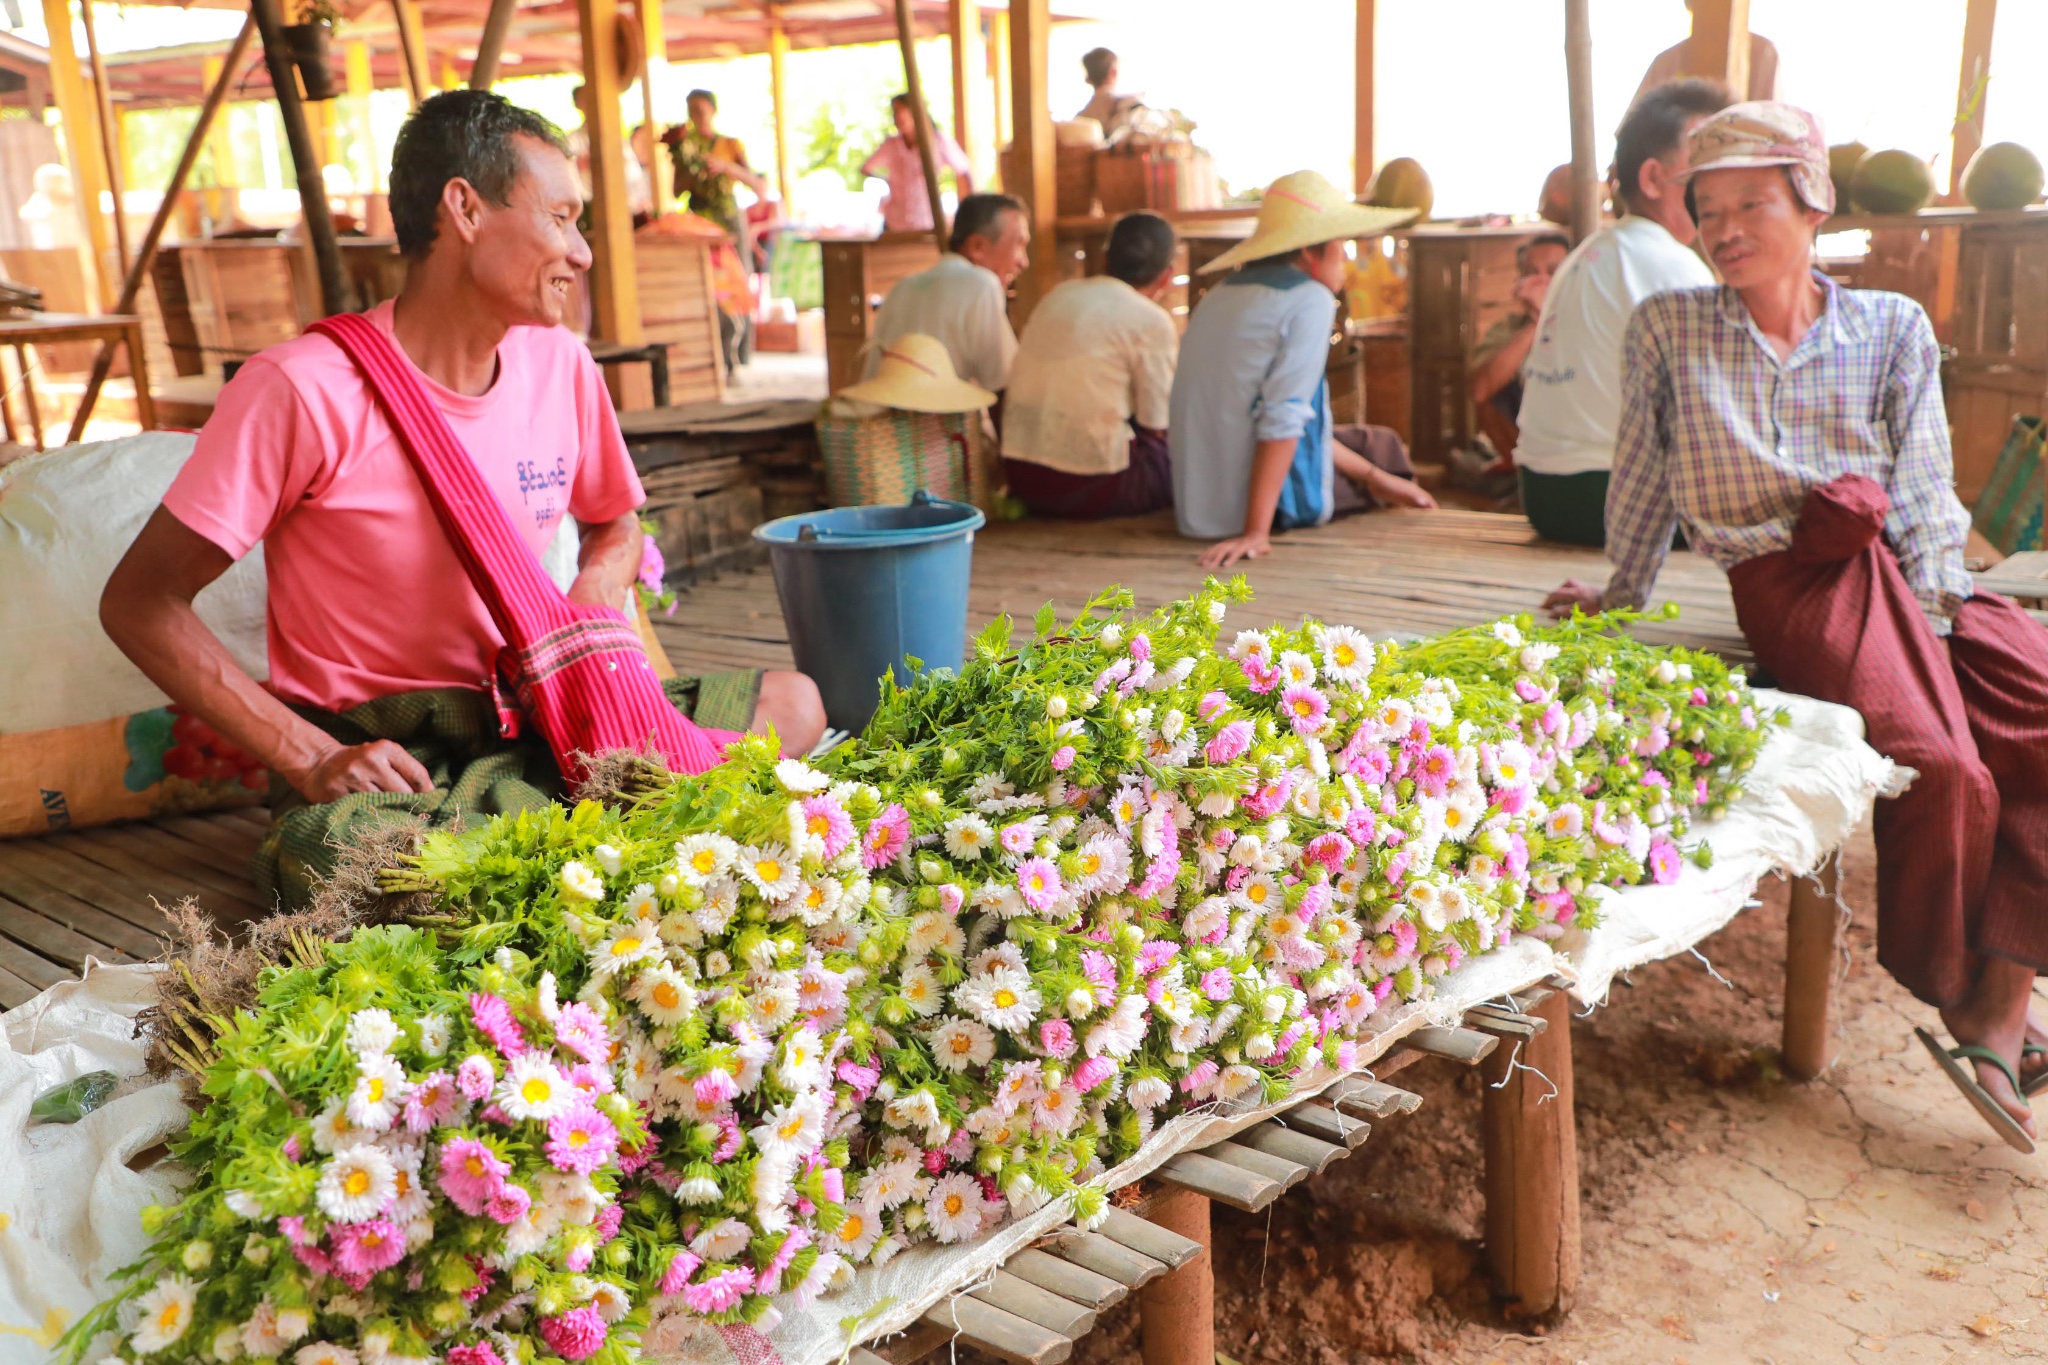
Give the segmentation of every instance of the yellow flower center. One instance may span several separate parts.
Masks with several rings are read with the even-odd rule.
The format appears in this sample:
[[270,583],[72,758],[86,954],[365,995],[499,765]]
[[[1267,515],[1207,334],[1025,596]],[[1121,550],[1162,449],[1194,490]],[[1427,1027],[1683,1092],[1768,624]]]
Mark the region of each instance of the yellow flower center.
[[1332,651],[1332,656],[1339,667],[1349,667],[1356,662],[1358,655],[1354,648],[1347,643],[1339,643]]
[[384,1097],[385,1087],[384,1081],[379,1077],[372,1076],[367,1079],[366,1092],[368,1100],[372,1103],[381,1102]]
[[567,1137],[567,1143],[572,1149],[581,1148],[587,1145],[591,1136],[581,1128],[571,1129]]
[[825,892],[821,886],[811,888],[805,899],[807,907],[815,909],[821,907],[825,900]]
[[755,863],[755,871],[761,881],[771,883],[779,881],[783,875],[780,863],[774,860],[760,860]]
[[1462,824],[1465,814],[1455,806],[1446,810],[1444,819],[1448,827],[1456,828]]
[[1102,858],[1095,854],[1087,854],[1082,857],[1080,865],[1085,875],[1092,876],[1099,872],[1102,866]]
[[1017,998],[1016,993],[1005,987],[996,989],[994,1000],[998,1008],[1007,1009],[1016,1004]]
[[546,1102],[551,1096],[551,1086],[544,1077],[531,1077],[522,1084],[520,1092],[522,1097],[527,1103],[536,1105]]
[[157,1320],[160,1331],[168,1331],[176,1326],[182,1318],[183,1312],[183,1305],[178,1302],[172,1302],[165,1305],[158,1316]]
[[858,1241],[862,1234],[865,1222],[858,1213],[849,1213],[839,1230],[839,1235],[842,1242],[849,1244]]
[[948,1195],[944,1202],[945,1211],[950,1216],[958,1216],[963,1210],[965,1206],[964,1198],[956,1192]]
[[357,1169],[349,1172],[343,1182],[344,1192],[352,1197],[359,1197],[368,1191],[373,1180],[367,1171]]
[[963,1056],[969,1054],[972,1049],[972,1041],[970,1037],[963,1033],[954,1036],[950,1041],[950,1049],[954,1054]]
[[479,1156],[472,1154],[465,1160],[465,1169],[468,1176],[480,1178],[485,1174],[485,1166]]
[[359,1240],[359,1245],[369,1248],[374,1248],[380,1245],[384,1239],[381,1233],[370,1231],[363,1234]]
[[830,822],[826,817],[820,814],[811,816],[806,823],[806,830],[811,834],[822,837],[830,832]]
[[714,850],[707,848],[700,850],[693,854],[690,861],[692,869],[702,875],[710,875],[717,867],[717,857]]
[[395,1191],[401,1199],[410,1193],[410,1178],[406,1170],[400,1169],[395,1174]]
[[679,1006],[681,997],[674,983],[664,980],[657,983],[649,994],[657,1006],[664,1009],[674,1009]]
[[796,1138],[803,1128],[803,1120],[799,1117],[790,1119],[778,1128],[778,1134],[785,1140],[792,1140]]
[[619,938],[612,944],[611,953],[614,958],[624,958],[638,952],[642,945],[643,940],[637,936],[627,935]]
[[1268,889],[1264,884],[1255,882],[1247,890],[1247,898],[1255,905],[1263,904],[1268,895]]
[[1273,928],[1275,933],[1280,936],[1286,936],[1295,932],[1297,926],[1290,917],[1283,916],[1276,918],[1273,922]]
[[1293,704],[1293,709],[1298,716],[1306,717],[1312,714],[1313,707],[1308,698],[1296,698]]

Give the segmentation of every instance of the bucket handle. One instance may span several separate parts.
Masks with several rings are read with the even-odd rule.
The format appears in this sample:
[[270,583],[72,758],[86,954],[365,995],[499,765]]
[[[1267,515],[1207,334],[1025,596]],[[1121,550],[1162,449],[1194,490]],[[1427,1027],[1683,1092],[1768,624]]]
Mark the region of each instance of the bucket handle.
[[[830,528],[821,528],[812,523],[805,522],[797,529],[797,540],[801,543],[815,542],[819,539],[844,532],[835,532]],[[907,506],[915,507],[929,506],[936,501],[925,488],[920,487],[914,491]]]

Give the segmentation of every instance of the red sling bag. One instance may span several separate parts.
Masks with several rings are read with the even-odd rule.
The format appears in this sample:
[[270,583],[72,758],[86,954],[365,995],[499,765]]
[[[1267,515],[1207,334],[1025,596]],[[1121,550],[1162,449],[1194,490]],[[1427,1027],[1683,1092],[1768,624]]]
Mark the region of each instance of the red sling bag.
[[[677,773],[700,773],[720,763],[724,744],[737,736],[701,728],[682,716],[665,695],[635,628],[618,610],[571,603],[550,579],[391,337],[360,315],[342,314],[312,324],[356,363],[415,468],[443,529],[506,642],[497,667],[522,713],[543,737],[572,787],[585,777],[587,759],[622,748],[659,756]],[[508,715],[505,734],[516,729]]]

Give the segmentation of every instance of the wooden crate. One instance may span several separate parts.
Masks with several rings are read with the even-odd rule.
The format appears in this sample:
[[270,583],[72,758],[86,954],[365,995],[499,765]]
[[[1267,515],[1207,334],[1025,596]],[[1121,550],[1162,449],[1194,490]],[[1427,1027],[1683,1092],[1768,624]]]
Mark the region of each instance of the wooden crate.
[[1960,228],[1954,314],[1949,337],[1954,352],[1945,367],[1948,413],[1952,427],[1957,491],[1965,503],[1973,503],[1985,486],[2016,415],[2048,416],[2048,208],[1984,215]]
[[1147,150],[1108,149],[1095,155],[1095,195],[1107,215],[1142,209],[1165,213],[1216,209],[1220,203],[1220,187],[1208,153],[1183,144]]
[[874,316],[890,289],[901,279],[935,265],[940,253],[930,233],[890,233],[876,239],[828,240],[821,242],[828,385],[832,393],[860,379]]
[[1514,309],[1515,253],[1521,244],[1548,227],[1515,226],[1499,228],[1426,227],[1403,232],[1408,252],[1410,291],[1408,322],[1411,391],[1409,444],[1416,460],[1440,462],[1451,447],[1470,445],[1476,427],[1467,388],[1470,351],[1493,324]]
[[193,338],[204,374],[220,375],[223,360],[242,359],[301,334],[301,303],[295,277],[294,246],[278,242],[233,240],[187,243],[175,249],[184,285],[186,319],[174,321],[169,298],[164,297],[165,325],[176,354],[182,334]]
[[657,540],[673,578],[687,582],[724,566],[750,562],[760,556],[750,533],[762,521],[823,506],[823,489],[813,424],[818,404],[789,400],[750,404],[710,403],[620,414],[623,433],[649,498],[643,514],[657,525]]
[[643,232],[634,241],[635,277],[640,301],[643,334],[647,341],[667,343],[671,404],[724,400],[727,393],[720,337],[720,321],[711,268],[712,243],[705,239]]

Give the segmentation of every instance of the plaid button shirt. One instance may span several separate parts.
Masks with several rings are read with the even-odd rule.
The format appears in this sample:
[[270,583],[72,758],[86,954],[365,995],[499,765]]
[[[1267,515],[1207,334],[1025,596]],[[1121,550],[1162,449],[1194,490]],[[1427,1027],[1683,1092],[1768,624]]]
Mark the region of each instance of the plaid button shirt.
[[1606,509],[1608,554],[1617,568],[1602,599],[1608,608],[1645,603],[1680,522],[1691,545],[1726,569],[1757,556],[1787,549],[1806,491],[1849,472],[1865,475],[1885,488],[1892,503],[1884,529],[1906,579],[1939,633],[1973,589],[1961,556],[1971,521],[1954,493],[1949,435],[1939,384],[1937,343],[1920,305],[1898,294],[1844,290],[1819,275],[1827,294],[1822,314],[1782,363],[1731,287],[1700,288],[1655,294],[1637,306],[1624,335],[1624,400]]

